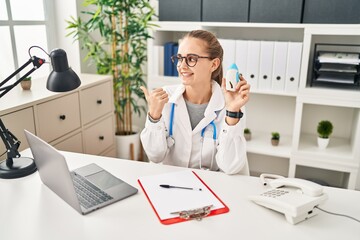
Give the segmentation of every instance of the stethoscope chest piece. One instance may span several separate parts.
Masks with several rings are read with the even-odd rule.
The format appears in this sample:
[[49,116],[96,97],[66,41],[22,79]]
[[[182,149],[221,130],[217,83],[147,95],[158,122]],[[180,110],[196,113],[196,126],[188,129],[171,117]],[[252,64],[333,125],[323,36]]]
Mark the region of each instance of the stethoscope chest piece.
[[172,146],[174,146],[175,142],[174,138],[171,136],[170,135],[167,139],[167,144],[170,149]]

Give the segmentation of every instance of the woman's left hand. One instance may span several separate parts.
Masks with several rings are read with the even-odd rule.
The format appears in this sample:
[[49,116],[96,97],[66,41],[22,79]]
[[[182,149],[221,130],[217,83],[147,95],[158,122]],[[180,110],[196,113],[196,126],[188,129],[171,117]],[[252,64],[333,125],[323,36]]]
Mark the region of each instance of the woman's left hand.
[[244,105],[248,102],[249,98],[250,86],[245,79],[241,76],[240,75],[240,80],[237,84],[234,91],[235,92],[226,90],[226,80],[227,79],[223,78],[222,83],[222,88],[224,93],[226,105],[226,108],[228,111],[239,112]]

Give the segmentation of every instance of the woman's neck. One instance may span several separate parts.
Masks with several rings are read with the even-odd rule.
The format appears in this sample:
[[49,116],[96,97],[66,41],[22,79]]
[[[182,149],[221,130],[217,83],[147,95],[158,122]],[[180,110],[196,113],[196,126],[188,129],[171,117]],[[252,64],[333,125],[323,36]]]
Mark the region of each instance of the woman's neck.
[[186,100],[194,104],[201,104],[208,103],[210,100],[212,94],[211,85],[206,85],[208,86],[203,86],[200,88],[195,88],[190,86],[186,87],[186,89],[183,95]]

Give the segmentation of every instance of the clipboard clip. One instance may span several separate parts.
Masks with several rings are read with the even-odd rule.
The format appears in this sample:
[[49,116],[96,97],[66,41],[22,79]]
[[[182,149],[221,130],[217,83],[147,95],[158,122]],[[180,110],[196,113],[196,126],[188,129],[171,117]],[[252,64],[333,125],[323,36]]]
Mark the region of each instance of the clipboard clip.
[[214,205],[209,205],[203,207],[189,210],[185,210],[178,212],[174,212],[170,214],[179,214],[179,216],[181,219],[190,220],[194,220],[194,219],[199,221],[203,218],[209,215],[212,207]]

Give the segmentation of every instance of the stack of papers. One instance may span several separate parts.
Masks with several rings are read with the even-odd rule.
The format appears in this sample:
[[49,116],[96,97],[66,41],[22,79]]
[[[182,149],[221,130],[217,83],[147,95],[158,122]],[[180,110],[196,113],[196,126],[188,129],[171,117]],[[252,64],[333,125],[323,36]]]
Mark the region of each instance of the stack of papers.
[[318,61],[321,63],[333,63],[346,64],[359,65],[360,63],[359,54],[349,53],[320,53],[318,57]]

